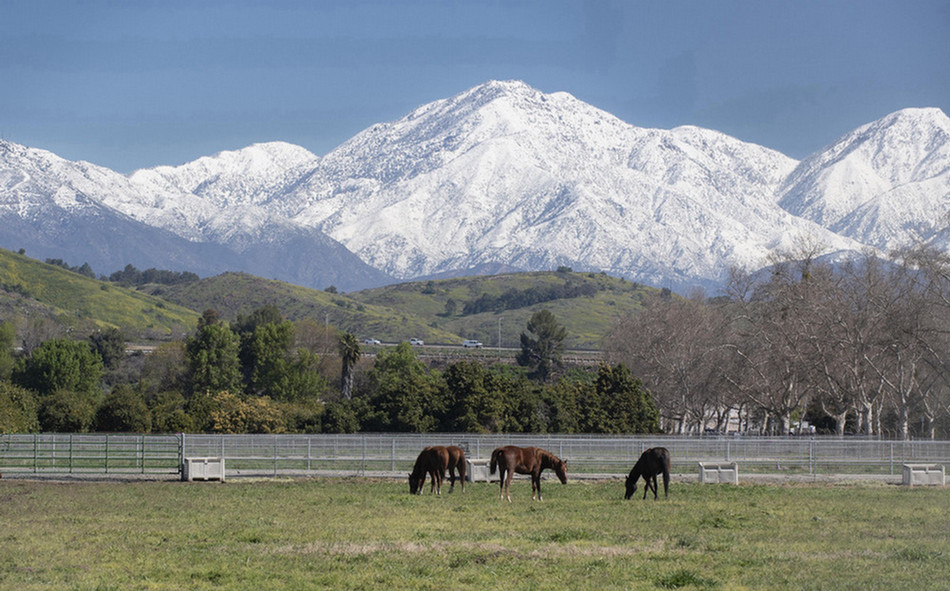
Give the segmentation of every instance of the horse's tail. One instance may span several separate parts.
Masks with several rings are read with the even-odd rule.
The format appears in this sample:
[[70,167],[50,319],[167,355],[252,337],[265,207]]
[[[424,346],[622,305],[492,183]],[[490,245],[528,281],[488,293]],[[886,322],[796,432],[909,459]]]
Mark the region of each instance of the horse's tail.
[[499,448],[499,449],[494,450],[491,456],[490,467],[490,474],[495,474],[498,466],[498,461],[499,457],[503,454],[503,450]]

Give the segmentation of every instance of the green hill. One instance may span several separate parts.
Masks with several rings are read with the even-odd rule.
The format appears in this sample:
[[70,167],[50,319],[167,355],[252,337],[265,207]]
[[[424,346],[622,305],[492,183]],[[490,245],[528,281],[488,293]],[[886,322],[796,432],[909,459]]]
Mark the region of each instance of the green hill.
[[212,308],[230,322],[265,305],[275,305],[286,318],[296,321],[307,319],[331,325],[362,338],[376,338],[384,342],[399,342],[415,337],[432,344],[458,345],[463,339],[478,339],[488,347],[519,347],[519,337],[532,313],[548,308],[568,330],[567,348],[597,350],[615,318],[639,309],[644,296],[652,289],[601,273],[547,272],[519,273],[403,283],[385,287],[344,294],[311,289],[241,273],[227,273],[196,281],[172,285],[149,284],[134,291],[0,249],[0,319],[46,318],[80,333],[111,326],[119,327],[132,339],[154,340],[180,336],[193,330],[201,311]]
[[130,339],[160,339],[179,336],[194,329],[198,316],[194,311],[141,292],[98,280],[0,248],[0,321],[14,321],[40,318],[50,320],[67,330],[82,333],[100,328],[115,327],[122,328]]
[[326,323],[363,338],[376,338],[386,342],[395,342],[415,337],[434,342],[454,343],[459,341],[457,335],[428,325],[425,319],[408,311],[391,309],[383,305],[359,301],[345,294],[337,294],[306,288],[275,280],[265,279],[243,273],[225,273],[220,275],[185,284],[170,286],[147,285],[142,289],[153,295],[164,298],[197,311],[213,308],[226,320],[233,321],[240,315],[246,315],[265,305],[275,305],[285,318],[295,321],[310,319],[320,323]]
[[488,346],[519,347],[521,333],[531,315],[541,309],[549,309],[568,332],[566,347],[576,349],[599,349],[614,319],[639,309],[644,296],[653,289],[600,273],[559,272],[518,273],[405,283],[350,294],[354,300],[367,304],[381,305],[421,317],[426,324],[466,338],[478,339]]
[[416,336],[431,344],[459,344],[462,339],[478,339],[488,347],[501,346],[519,347],[519,337],[531,315],[542,308],[548,308],[568,330],[567,347],[598,349],[613,320],[639,308],[644,295],[651,289],[603,274],[562,272],[536,272],[405,283],[345,294],[334,294],[240,273],[228,273],[191,283],[172,286],[145,286],[148,292],[197,311],[214,308],[224,319],[232,320],[267,304],[276,305],[283,315],[292,320],[311,319],[321,323],[325,322],[363,338],[374,337],[386,342],[399,342]]

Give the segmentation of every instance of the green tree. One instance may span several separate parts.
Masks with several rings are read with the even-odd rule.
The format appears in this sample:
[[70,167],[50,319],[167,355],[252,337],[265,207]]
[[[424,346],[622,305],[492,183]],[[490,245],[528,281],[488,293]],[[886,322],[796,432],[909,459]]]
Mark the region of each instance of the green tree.
[[632,376],[627,368],[622,364],[611,366],[604,364],[599,368],[596,386],[598,396],[604,407],[605,413],[608,418],[603,433],[653,433],[659,430],[659,414],[656,404],[638,379]]
[[86,393],[63,390],[58,390],[41,398],[38,416],[42,431],[65,433],[84,433],[89,431],[94,423],[97,407],[96,400],[90,395]]
[[38,411],[36,397],[31,391],[7,382],[0,381],[0,433],[27,433],[39,431]]
[[226,324],[217,321],[203,323],[194,336],[189,338],[186,343],[186,351],[191,389],[192,393],[227,391],[242,391],[243,383],[239,356],[240,344],[239,339]]
[[4,322],[0,324],[0,380],[4,380],[10,377],[14,364],[13,349],[16,333],[14,325],[8,322]]
[[157,394],[150,398],[149,409],[151,432],[156,433],[171,433],[192,432],[196,430],[195,422],[187,411],[187,402],[181,393],[177,391],[166,391]]
[[430,375],[425,366],[418,360],[415,352],[408,343],[404,342],[395,347],[382,349],[378,354],[373,368],[370,372],[371,394],[371,405],[379,412],[378,423],[370,427],[383,431],[416,432],[431,432],[439,425],[439,418],[446,408],[436,376]]
[[521,343],[521,350],[517,357],[517,362],[522,366],[531,368],[533,377],[543,382],[548,380],[554,371],[562,366],[561,358],[564,347],[563,343],[567,335],[566,328],[560,325],[553,313],[545,309],[533,314],[526,325],[527,332],[522,332],[520,337]]
[[361,350],[358,339],[352,334],[347,332],[342,334],[339,341],[339,350],[341,358],[342,371],[341,372],[341,391],[344,399],[350,399],[352,396],[354,377],[354,369],[361,356]]
[[126,342],[123,333],[117,328],[112,327],[104,330],[97,330],[89,336],[89,341],[94,352],[98,354],[102,360],[105,368],[111,370],[116,368],[125,356]]
[[16,362],[12,376],[14,383],[34,391],[43,396],[49,395],[55,392],[74,392],[96,397],[100,394],[100,383],[103,372],[103,366],[100,357],[93,352],[87,343],[66,339],[52,339],[43,342],[30,356],[21,358]]
[[151,430],[148,409],[144,396],[129,384],[119,384],[109,393],[105,396],[96,413],[96,427],[98,431],[110,432],[146,433]]
[[443,376],[446,393],[442,396],[450,407],[443,420],[442,429],[454,432],[488,433],[500,431],[504,423],[505,404],[501,392],[490,388],[493,384],[486,370],[481,364],[471,361],[462,361],[450,365],[445,371]]

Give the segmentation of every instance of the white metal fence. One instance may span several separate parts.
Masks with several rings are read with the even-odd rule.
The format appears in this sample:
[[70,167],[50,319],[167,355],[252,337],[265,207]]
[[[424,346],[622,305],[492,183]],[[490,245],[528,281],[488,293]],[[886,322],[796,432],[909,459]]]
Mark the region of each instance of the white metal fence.
[[902,463],[950,463],[950,441],[896,441],[853,438],[808,438],[617,436],[427,434],[282,435],[202,435],[0,434],[0,472],[50,474],[178,474],[185,457],[224,457],[229,475],[401,475],[409,471],[419,451],[427,445],[460,445],[470,458],[487,459],[494,448],[505,444],[533,445],[545,448],[567,460],[572,474],[624,475],[647,447],[666,446],[671,452],[674,473],[694,472],[697,462],[738,462],[744,472],[808,474],[900,474]]

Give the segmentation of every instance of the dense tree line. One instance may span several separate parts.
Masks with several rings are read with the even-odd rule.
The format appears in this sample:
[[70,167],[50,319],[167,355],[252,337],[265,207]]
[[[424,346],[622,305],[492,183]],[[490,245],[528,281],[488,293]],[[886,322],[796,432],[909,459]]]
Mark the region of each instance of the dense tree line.
[[205,310],[194,333],[181,342],[169,342],[147,355],[126,355],[123,335],[116,329],[98,331],[85,340],[50,338],[16,357],[12,354],[14,335],[11,325],[0,325],[0,432],[58,431],[275,433],[279,432],[438,431],[491,432],[633,433],[658,431],[659,411],[643,385],[622,365],[566,370],[558,363],[563,330],[550,313],[536,313],[527,327],[536,349],[524,366],[463,361],[440,367],[428,366],[407,343],[380,350],[374,359],[363,357],[355,337],[306,322],[291,324],[272,306],[265,306],[228,324],[213,310]]
[[834,265],[817,260],[818,249],[805,249],[776,263],[767,276],[756,278],[733,272],[728,295],[718,299],[659,297],[645,303],[644,312],[618,321],[607,341],[611,361],[624,363],[644,379],[659,404],[664,430],[677,433],[724,430],[730,417],[740,417],[740,429],[785,435],[804,419],[830,433],[850,433],[901,438],[947,436],[950,424],[950,260],[942,254],[924,248],[895,254],[888,262],[869,255]]
[[538,286],[531,287],[524,289],[510,289],[501,294],[496,296],[484,293],[477,298],[464,304],[462,310],[462,315],[470,315],[488,312],[497,312],[528,307],[547,302],[562,299],[568,299],[594,295],[597,291],[597,285],[590,283],[576,283],[568,282],[560,285]]
[[123,270],[114,272],[108,277],[109,282],[118,283],[124,286],[138,286],[148,284],[155,284],[174,285],[183,283],[187,283],[199,280],[199,275],[188,271],[181,272],[151,268],[141,271],[129,263]]
[[[187,271],[181,272],[151,268],[142,271],[136,268],[130,263],[122,270],[114,272],[107,278],[102,276],[102,279],[125,286],[138,286],[148,284],[157,284],[172,285],[200,280],[197,274]],[[46,258],[45,263],[59,267],[90,278],[97,278],[96,274],[90,265],[85,261],[81,266],[72,266],[62,259]]]

